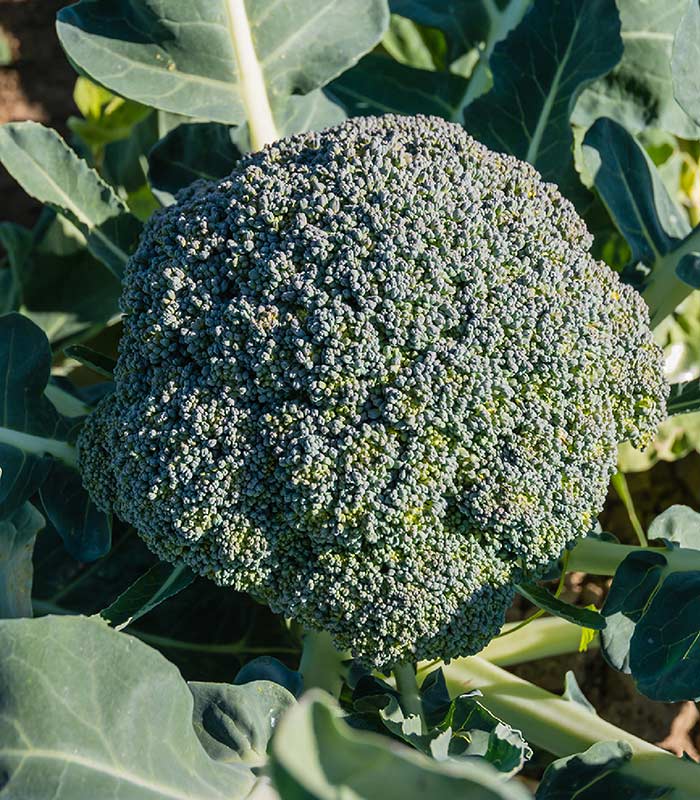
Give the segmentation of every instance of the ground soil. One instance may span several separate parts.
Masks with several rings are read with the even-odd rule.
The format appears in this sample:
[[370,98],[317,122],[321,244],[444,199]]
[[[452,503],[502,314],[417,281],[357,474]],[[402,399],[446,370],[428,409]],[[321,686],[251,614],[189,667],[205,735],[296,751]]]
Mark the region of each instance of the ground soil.
[[[68,64],[57,40],[54,28],[55,13],[68,0],[0,0],[0,32],[9,39],[13,54],[13,63],[0,68],[0,122],[30,118],[52,126],[65,134],[65,119],[76,111],[71,97],[75,75]],[[668,749],[694,751],[700,740],[695,704],[667,704],[653,703],[640,696],[629,678],[610,669],[594,649],[587,653],[534,662],[517,667],[518,674],[554,692],[561,692],[564,670],[573,670],[583,691],[603,717],[652,742],[663,742]],[[628,482],[642,523],[646,527],[654,516],[674,503],[682,503],[700,510],[700,455],[694,454],[674,464],[660,463],[648,472],[628,476]],[[0,167],[1,218],[29,225],[37,218],[38,208]],[[634,535],[624,508],[613,492],[609,497],[601,520],[603,527],[625,541],[634,542]],[[570,579],[566,597],[601,604],[606,588],[605,582],[578,575]],[[526,616],[532,611],[524,604],[512,610],[515,618]]]
[[[0,68],[0,123],[17,120],[31,119],[56,128],[66,134],[65,119],[76,111],[72,98],[72,91],[76,76],[66,59],[55,33],[55,16],[60,7],[68,5],[68,0],[0,0],[0,33],[9,43],[12,53],[12,62]],[[36,203],[26,195],[0,165],[0,217],[31,226],[38,214],[39,209]]]

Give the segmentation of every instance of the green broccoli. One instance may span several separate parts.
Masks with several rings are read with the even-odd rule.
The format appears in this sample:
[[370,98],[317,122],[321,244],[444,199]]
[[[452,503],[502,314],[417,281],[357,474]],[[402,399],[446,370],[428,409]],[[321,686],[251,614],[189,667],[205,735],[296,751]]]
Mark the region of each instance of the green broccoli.
[[385,668],[408,660],[457,657],[479,651],[498,632],[518,581],[538,576],[574,538],[587,534],[603,502],[621,440],[646,441],[664,416],[667,387],[642,298],[589,253],[592,238],[571,205],[527,163],[490,151],[469,137],[461,127],[435,117],[356,118],[329,130],[296,135],[243,158],[225,180],[195,183],[154,216],[127,268],[122,298],[124,333],[115,377],[116,389],[85,423],[78,444],[85,484],[97,504],[132,524],[157,555],[257,597],[308,628],[328,630],[337,644],[368,664]]

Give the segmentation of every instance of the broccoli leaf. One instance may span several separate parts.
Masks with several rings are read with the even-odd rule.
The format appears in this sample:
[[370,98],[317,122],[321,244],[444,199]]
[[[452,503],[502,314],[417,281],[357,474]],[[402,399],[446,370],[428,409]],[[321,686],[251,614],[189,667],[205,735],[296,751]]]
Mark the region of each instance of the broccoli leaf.
[[624,741],[597,742],[585,752],[558,759],[548,766],[536,792],[536,800],[568,800],[574,797],[578,800],[606,800],[611,797],[623,797],[627,800],[650,800],[667,796],[670,790],[665,787],[655,787],[624,774],[621,770],[632,757],[632,747]]
[[[428,71],[401,64],[385,56],[369,54],[356,65],[330,84],[327,90],[344,105],[350,116],[377,115],[386,113],[415,114],[420,113],[440,116],[448,120],[459,121],[463,97],[468,84],[464,78],[447,72]],[[377,81],[377,74],[382,74],[382,81]]]
[[[204,120],[238,125],[246,121],[251,90],[251,76],[261,75],[272,106],[295,94],[307,94],[340,74],[379,41],[388,24],[387,0],[324,0],[311,4],[303,0],[281,3],[270,0],[233,0],[194,0],[184,4],[178,0],[137,0],[86,0],[59,11],[57,27],[59,39],[72,61],[92,78],[121,95],[156,108]],[[240,42],[242,21],[249,27],[254,45],[252,53],[241,51]],[[236,30],[231,15],[237,11]]]
[[[493,2],[486,0],[446,0],[436,3],[431,0],[391,0],[390,7],[394,13],[410,19],[422,25],[438,29],[444,33],[447,46],[447,59],[453,72],[470,76],[469,84],[460,102],[460,108],[464,108],[474,99],[490,88],[489,60],[494,48],[521,20],[533,0],[500,0]],[[472,58],[478,58],[476,65],[472,67]]]
[[583,627],[595,630],[601,630],[605,628],[606,624],[604,617],[599,613],[588,608],[578,607],[563,601],[556,597],[545,588],[534,583],[521,583],[516,588],[518,593],[540,608],[556,616]]
[[5,795],[16,797],[51,798],[58,800],[93,800],[98,797],[119,796],[137,800],[236,800],[247,796],[255,780],[248,767],[210,759],[198,739],[193,726],[193,697],[179,671],[156,651],[128,635],[117,633],[102,621],[80,617],[49,617],[33,620],[8,620],[0,622],[0,692],[4,701],[0,725],[0,767]]
[[85,366],[97,373],[111,380],[113,376],[116,363],[113,359],[88,347],[81,345],[73,345],[64,349],[65,355],[78,361]]
[[700,75],[698,71],[698,64],[700,60],[700,6],[696,0],[686,0],[686,9],[677,29],[673,44],[671,64],[673,87],[673,93],[676,101],[695,123],[700,126]]
[[371,676],[361,678],[352,694],[353,707],[361,719],[350,720],[354,727],[368,727],[374,717],[393,735],[423,753],[439,761],[481,758],[502,773],[509,775],[517,773],[532,755],[532,751],[520,733],[496,717],[479,702],[480,692],[469,692],[450,699],[442,669],[436,669],[427,675],[420,688],[421,703],[427,726],[425,731],[418,717],[404,714],[400,694],[384,683]]
[[70,219],[86,237],[89,250],[119,278],[122,272],[140,231],[140,222],[128,213],[125,205],[92,168],[71,149],[55,131],[35,122],[28,121],[6,124],[0,128],[0,159],[7,170],[22,186],[26,192]]
[[[650,550],[641,549],[628,555],[618,568],[603,609],[605,616],[616,620],[610,638],[602,637],[603,653],[612,666],[631,673],[640,692],[654,700],[672,702],[700,698],[700,550],[681,548],[671,540],[667,548]],[[697,525],[693,518],[675,508],[665,514],[673,514],[677,529],[690,524],[694,529],[681,533],[683,537],[698,536]],[[618,618],[619,613],[626,617],[624,623]],[[670,522],[667,515],[665,525]]]
[[533,164],[546,179],[557,183],[565,194],[575,198],[583,192],[573,164],[573,137],[569,120],[575,101],[584,87],[610,70],[622,55],[619,18],[614,0],[537,0],[517,28],[495,47],[491,61],[494,85],[491,91],[471,104],[465,112],[465,125],[468,131],[490,148],[514,155]]
[[106,608],[100,612],[100,616],[118,630],[122,630],[163,602],[191,584],[197,576],[186,566],[159,562],[152,567]]
[[0,521],[0,619],[32,616],[31,594],[33,573],[32,566],[32,557],[36,535],[45,526],[45,520],[32,504],[26,502],[7,518]]
[[54,459],[58,459],[69,465],[75,465],[75,450],[69,442],[73,434],[74,422],[60,415],[44,394],[50,373],[51,355],[47,339],[41,330],[26,318],[15,312],[0,317],[0,394],[4,399],[0,406],[0,519],[5,517],[29,499],[39,488],[48,476]]
[[98,509],[92,501],[83,487],[80,475],[77,470],[55,462],[52,466],[48,476],[39,490],[42,505],[48,518],[61,537],[68,552],[76,559],[85,562],[93,561],[105,555],[111,547],[112,527],[111,516]]
[[446,38],[442,31],[423,25],[408,18],[392,12],[389,25],[381,43],[381,48],[399,63],[422,70],[446,70],[448,66],[447,60],[448,56]]
[[276,683],[265,680],[259,680],[240,685],[220,683],[190,682],[189,686],[194,698],[193,720],[195,732],[208,755],[215,760],[230,763],[243,763],[253,766],[263,766],[267,761],[267,747],[277,724],[287,709],[294,705],[296,699],[288,690]]
[[587,133],[583,142],[583,158],[587,168],[593,176],[595,187],[615,223],[631,248],[633,260],[652,265],[660,256],[675,248],[690,231],[684,212],[669,195],[656,168],[641,146],[620,124],[611,119],[603,118],[597,120]]
[[620,16],[624,52],[621,59],[611,72],[598,80],[581,94],[574,110],[572,120],[575,124],[587,127],[596,119],[602,116],[613,118],[633,134],[646,129],[660,129],[687,138],[696,138],[700,132],[697,126],[674,98],[671,57],[674,39],[692,38],[693,34],[688,28],[688,18],[684,16],[690,0],[669,0],[663,2],[632,0],[617,0]]
[[5,517],[40,490],[47,515],[59,531],[67,547],[78,559],[91,560],[104,554],[110,547],[111,523],[107,515],[97,509],[89,498],[76,471],[76,453],[72,443],[79,423],[78,419],[61,415],[46,395],[51,363],[51,354],[47,338],[38,327],[21,315],[13,313],[0,317],[0,394],[5,400],[0,406],[0,519]]
[[312,797],[327,800],[341,796],[364,798],[382,797],[386,800],[417,800],[429,797],[453,798],[477,796],[482,800],[524,800],[530,796],[523,786],[514,782],[504,782],[502,774],[487,764],[475,759],[461,761],[438,762],[375,733],[353,730],[340,716],[340,711],[325,693],[315,690],[304,695],[298,704],[290,708],[280,723],[272,742],[270,758],[274,783],[282,796],[292,798]]

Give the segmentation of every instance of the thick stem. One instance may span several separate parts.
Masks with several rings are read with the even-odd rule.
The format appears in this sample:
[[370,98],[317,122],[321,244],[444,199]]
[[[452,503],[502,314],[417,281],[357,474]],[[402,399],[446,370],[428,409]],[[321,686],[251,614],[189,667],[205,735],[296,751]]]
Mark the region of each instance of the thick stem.
[[585,538],[580,540],[571,552],[567,570],[571,572],[575,571],[598,575],[614,575],[617,569],[625,558],[633,553],[647,550],[662,554],[673,571],[700,571],[700,551],[692,549],[680,548],[671,550],[658,548],[645,548],[637,546],[623,545],[592,538]]
[[400,696],[401,704],[405,713],[416,716],[420,718],[423,731],[427,731],[427,727],[425,719],[414,665],[410,663],[405,663],[394,666],[393,673]]
[[678,758],[587,711],[583,706],[550,693],[478,657],[455,660],[442,667],[450,694],[456,695],[478,688],[484,694],[482,702],[489,710],[520,731],[529,742],[559,757],[563,757],[583,751],[600,741],[625,741],[631,745],[633,753],[632,760],[621,769],[625,774],[658,786],[668,786],[697,797],[699,767],[695,763]]
[[700,243],[697,236],[692,233],[676,249],[660,258],[654,266],[648,283],[642,294],[649,307],[651,319],[651,327],[655,328],[668,316],[694,291],[692,287],[679,279],[676,274],[676,268],[680,260],[684,255],[695,252],[700,248]]
[[312,688],[321,688],[337,698],[340,693],[346,669],[344,662],[350,658],[349,654],[338,651],[333,644],[331,637],[327,632],[311,631],[306,631],[303,636],[303,648],[299,668],[304,681],[304,690],[307,691]]
[[[548,657],[578,652],[580,648],[582,627],[557,617],[546,617],[535,620],[516,632],[509,633],[521,623],[507,623],[500,633],[506,634],[493,639],[487,647],[479,653],[479,657],[497,665],[506,666],[522,663]],[[597,637],[587,646],[597,647],[599,643]]]
[[255,151],[277,140],[278,136],[269,101],[262,68],[255,49],[244,0],[228,0],[227,5],[230,35],[237,63],[240,89],[248,123],[251,147]]

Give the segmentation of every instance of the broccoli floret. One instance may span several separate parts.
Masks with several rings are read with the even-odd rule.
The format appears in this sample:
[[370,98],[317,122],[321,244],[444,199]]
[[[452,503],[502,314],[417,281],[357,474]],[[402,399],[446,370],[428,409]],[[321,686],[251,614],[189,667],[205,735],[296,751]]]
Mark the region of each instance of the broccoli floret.
[[467,655],[479,651],[498,631],[519,579],[538,575],[573,539],[586,534],[603,502],[621,440],[646,441],[664,415],[666,390],[660,351],[648,330],[648,312],[640,296],[588,253],[592,239],[571,205],[527,163],[487,150],[456,125],[434,117],[356,118],[330,130],[297,135],[244,158],[224,181],[195,183],[150,221],[126,272],[122,301],[125,318],[114,393],[103,401],[81,431],[79,451],[85,483],[96,503],[134,525],[152,551],[223,584],[247,591],[310,628],[328,630],[337,644],[368,664],[384,667],[406,660]]

